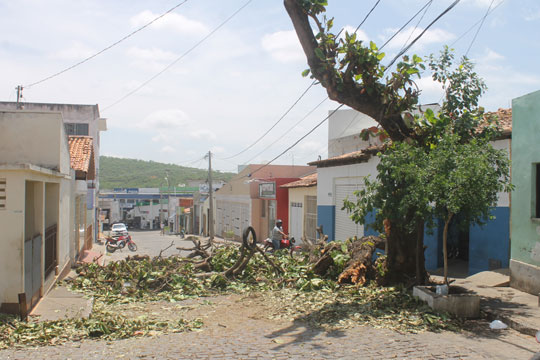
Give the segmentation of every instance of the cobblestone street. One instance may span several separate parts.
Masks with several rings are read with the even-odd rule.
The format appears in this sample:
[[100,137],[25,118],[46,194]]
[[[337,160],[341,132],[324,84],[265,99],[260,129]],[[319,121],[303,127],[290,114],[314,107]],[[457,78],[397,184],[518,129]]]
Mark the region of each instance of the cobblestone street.
[[393,331],[360,326],[329,332],[307,327],[300,322],[269,320],[264,315],[264,299],[232,295],[186,301],[173,305],[184,309],[177,310],[186,318],[202,318],[204,325],[201,331],[161,335],[153,337],[140,337],[111,342],[103,341],[89,341],[37,348],[0,350],[0,359],[197,359],[386,359],[391,358],[408,359],[530,359],[540,346],[532,337],[525,336],[512,330],[490,331],[488,322],[480,321],[472,323],[470,330],[461,333],[443,332],[438,333],[400,334]]

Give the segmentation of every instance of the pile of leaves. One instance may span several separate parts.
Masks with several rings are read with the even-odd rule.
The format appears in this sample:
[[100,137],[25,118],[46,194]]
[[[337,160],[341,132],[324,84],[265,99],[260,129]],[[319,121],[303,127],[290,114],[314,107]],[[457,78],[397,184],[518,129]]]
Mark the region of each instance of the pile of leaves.
[[385,328],[404,333],[416,333],[426,331],[438,332],[442,330],[459,331],[463,325],[462,321],[448,314],[435,312],[424,303],[413,297],[407,289],[396,287],[380,287],[372,285],[365,287],[358,287],[348,285],[331,290],[323,286],[319,291],[303,292],[284,290],[277,292],[272,292],[272,296],[265,295],[265,302],[270,309],[268,313],[270,319],[293,319],[328,331],[360,325],[367,325],[378,328]]
[[89,338],[97,338],[111,340],[170,332],[178,332],[201,328],[201,320],[188,321],[172,316],[165,319],[148,315],[138,316],[120,311],[120,304],[131,303],[144,307],[153,301],[177,302],[188,298],[231,293],[261,294],[264,299],[265,314],[270,318],[298,321],[326,329],[343,328],[356,325],[366,325],[389,328],[397,331],[406,332],[453,330],[460,328],[462,323],[448,315],[435,313],[426,305],[412,297],[409,291],[403,288],[381,287],[372,282],[363,287],[339,283],[338,277],[352,263],[350,243],[344,241],[327,253],[332,260],[325,274],[314,273],[311,258],[314,254],[305,253],[291,256],[285,251],[278,251],[271,255],[273,260],[283,271],[282,276],[258,253],[253,256],[243,272],[235,277],[224,277],[223,271],[233,265],[239,257],[238,246],[225,246],[217,249],[210,260],[214,273],[204,277],[193,265],[194,260],[177,257],[160,258],[137,257],[110,263],[103,267],[93,264],[81,264],[77,269],[79,276],[69,282],[73,290],[82,292],[95,299],[92,315],[87,319],[68,319],[44,322],[22,322],[13,317],[0,317],[0,349],[13,346],[36,345],[47,345]]
[[65,319],[54,321],[35,322],[31,321],[27,322],[21,321],[13,316],[1,315],[0,320],[0,349],[18,346],[54,345],[69,341],[77,341],[87,338],[113,340],[142,336],[155,335],[162,333],[188,331],[198,329],[202,326],[202,322],[198,319],[190,321],[180,318],[165,320],[158,320],[143,316],[135,318],[129,318],[118,313],[108,311],[104,304],[96,303],[92,314],[90,318]]

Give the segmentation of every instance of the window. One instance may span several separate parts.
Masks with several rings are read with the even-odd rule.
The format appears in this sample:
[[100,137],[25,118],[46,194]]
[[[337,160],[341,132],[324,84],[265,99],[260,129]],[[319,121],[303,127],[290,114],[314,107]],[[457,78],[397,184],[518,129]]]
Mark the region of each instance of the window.
[[5,209],[6,207],[6,178],[0,178],[0,209]]
[[540,164],[535,164],[535,171],[536,169],[535,178],[535,183],[536,197],[536,201],[535,218],[540,218]]
[[65,123],[65,130],[68,136],[69,135],[83,135],[88,136],[89,134],[89,125],[84,123]]
[[266,200],[263,199],[262,201],[261,212],[261,216],[262,218],[266,217]]

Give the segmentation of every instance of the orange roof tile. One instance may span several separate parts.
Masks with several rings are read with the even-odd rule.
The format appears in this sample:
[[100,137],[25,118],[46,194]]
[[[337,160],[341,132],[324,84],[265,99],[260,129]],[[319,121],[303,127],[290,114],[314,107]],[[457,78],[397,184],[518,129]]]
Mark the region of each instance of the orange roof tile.
[[69,136],[69,147],[71,163],[72,168],[77,171],[82,171],[90,174],[93,170],[94,162],[93,155],[94,157],[93,146],[93,138],[90,136]]
[[289,183],[282,185],[281,184],[281,188],[292,188],[305,187],[309,187],[317,185],[317,173],[313,173],[315,174],[308,175],[304,177],[303,177],[299,180]]
[[512,109],[504,109],[500,108],[495,112],[489,112],[485,113],[485,118],[490,117],[496,117],[497,122],[498,121],[501,132],[501,137],[510,137],[512,132]]

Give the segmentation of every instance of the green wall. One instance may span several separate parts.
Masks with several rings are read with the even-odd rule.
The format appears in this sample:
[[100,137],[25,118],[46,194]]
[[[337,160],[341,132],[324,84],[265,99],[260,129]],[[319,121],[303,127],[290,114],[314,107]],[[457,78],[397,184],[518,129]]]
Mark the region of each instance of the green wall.
[[534,219],[536,206],[536,192],[535,185],[536,177],[535,164],[540,162],[540,90],[515,99],[512,103],[512,144],[511,148],[512,168],[512,183],[516,186],[511,196],[511,259],[537,267],[540,266],[540,219]]

